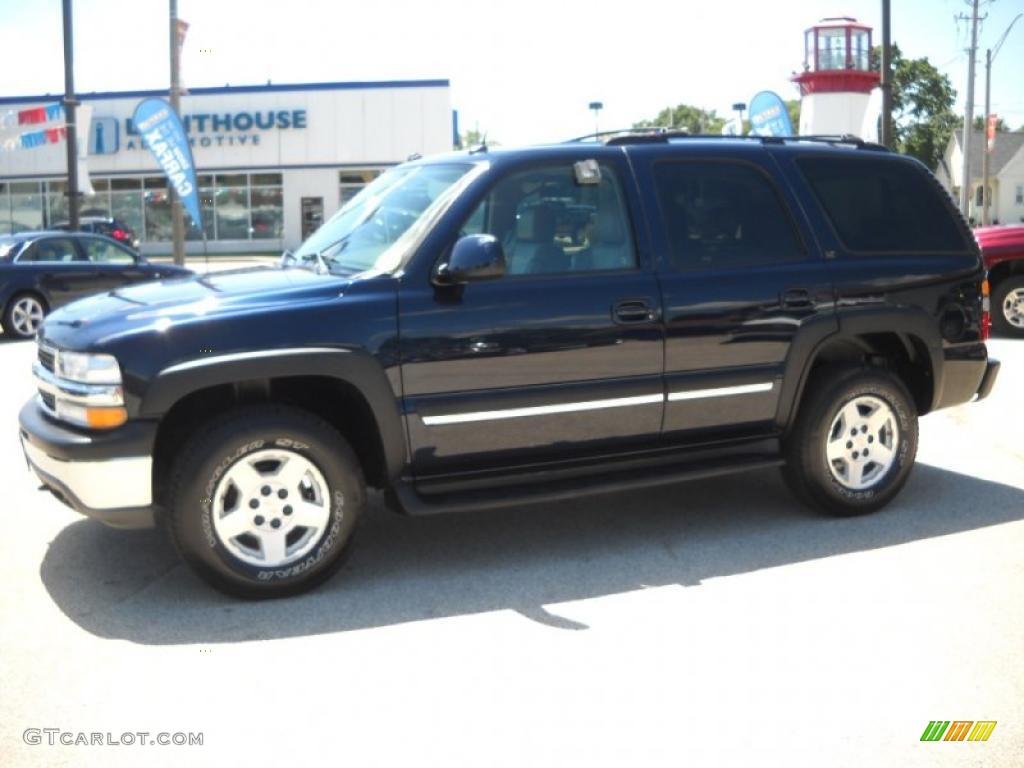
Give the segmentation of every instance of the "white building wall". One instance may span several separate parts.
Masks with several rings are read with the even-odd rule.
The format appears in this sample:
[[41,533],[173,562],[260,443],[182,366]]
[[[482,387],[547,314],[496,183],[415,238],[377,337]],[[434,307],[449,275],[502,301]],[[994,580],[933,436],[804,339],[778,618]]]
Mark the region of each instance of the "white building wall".
[[337,170],[313,169],[283,171],[284,209],[284,248],[294,249],[301,243],[301,201],[303,197],[316,197],[323,198],[323,213],[325,222],[339,207],[339,182]]
[[1024,188],[1024,149],[1021,149],[1003,168],[999,176],[998,187],[994,192],[997,196],[998,208],[999,213],[997,217],[1001,224],[1024,223],[1024,201],[1017,202],[1016,197],[1017,187]]

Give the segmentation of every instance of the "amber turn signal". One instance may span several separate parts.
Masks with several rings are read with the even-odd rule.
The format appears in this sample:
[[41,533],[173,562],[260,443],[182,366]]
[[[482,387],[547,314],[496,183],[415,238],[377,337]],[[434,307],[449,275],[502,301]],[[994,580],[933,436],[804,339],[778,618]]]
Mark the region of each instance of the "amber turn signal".
[[127,421],[127,410],[123,407],[90,407],[85,409],[85,413],[88,424],[91,428],[100,429],[109,429],[119,427]]

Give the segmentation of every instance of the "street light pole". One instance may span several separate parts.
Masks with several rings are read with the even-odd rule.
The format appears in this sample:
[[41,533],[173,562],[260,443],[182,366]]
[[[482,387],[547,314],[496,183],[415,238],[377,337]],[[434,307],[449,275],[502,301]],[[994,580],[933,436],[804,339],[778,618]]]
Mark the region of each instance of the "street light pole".
[[69,226],[71,231],[77,231],[80,225],[78,187],[78,163],[76,117],[77,100],[74,93],[73,72],[73,33],[71,0],[63,0],[63,32],[65,79],[65,95],[63,101],[65,114],[67,154],[67,185]]
[[[180,51],[177,6],[177,0],[169,0],[170,24],[170,83],[169,102],[176,115],[180,116]],[[181,201],[170,183],[167,188],[170,197],[173,247],[173,259],[175,264],[183,266],[185,262],[184,245],[184,226],[182,206]]]
[[987,132],[990,115],[991,67],[994,59],[1013,26],[1024,14],[1018,14],[1010,23],[994,47],[986,51],[986,74],[985,97],[985,122],[984,127],[986,144],[983,156],[983,214],[982,221],[985,226],[990,224],[989,210],[991,196],[989,192],[990,158],[990,148],[987,143]]

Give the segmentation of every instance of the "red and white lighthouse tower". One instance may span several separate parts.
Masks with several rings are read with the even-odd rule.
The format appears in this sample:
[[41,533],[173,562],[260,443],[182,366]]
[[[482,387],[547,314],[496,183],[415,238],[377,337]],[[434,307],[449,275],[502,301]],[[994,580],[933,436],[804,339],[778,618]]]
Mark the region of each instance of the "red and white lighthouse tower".
[[803,72],[791,78],[799,87],[802,95],[799,133],[803,135],[851,134],[874,140],[877,107],[873,107],[871,93],[880,83],[880,74],[870,70],[871,28],[849,17],[825,18],[805,32],[805,55]]

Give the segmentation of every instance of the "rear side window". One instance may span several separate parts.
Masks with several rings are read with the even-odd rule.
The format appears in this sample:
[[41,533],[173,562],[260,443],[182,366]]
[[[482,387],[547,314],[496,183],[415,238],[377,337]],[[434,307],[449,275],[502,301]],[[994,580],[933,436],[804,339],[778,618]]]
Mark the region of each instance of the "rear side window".
[[671,268],[678,270],[711,269],[732,269],[799,261],[807,256],[796,233],[789,213],[769,179],[756,168],[744,164],[721,161],[658,162],[654,170],[657,191],[670,245]]
[[864,253],[922,252],[964,252],[968,248],[954,215],[941,190],[920,168],[908,163],[869,159],[828,157],[799,159],[798,164],[846,250]]

